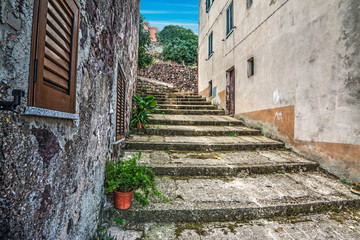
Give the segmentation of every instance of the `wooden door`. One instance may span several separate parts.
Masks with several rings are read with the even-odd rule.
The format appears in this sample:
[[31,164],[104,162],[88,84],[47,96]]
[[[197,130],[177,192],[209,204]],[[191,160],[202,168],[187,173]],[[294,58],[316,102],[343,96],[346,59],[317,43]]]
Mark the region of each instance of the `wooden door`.
[[235,70],[234,69],[227,71],[227,77],[226,75],[227,82],[226,93],[226,106],[228,114],[232,116],[235,114]]

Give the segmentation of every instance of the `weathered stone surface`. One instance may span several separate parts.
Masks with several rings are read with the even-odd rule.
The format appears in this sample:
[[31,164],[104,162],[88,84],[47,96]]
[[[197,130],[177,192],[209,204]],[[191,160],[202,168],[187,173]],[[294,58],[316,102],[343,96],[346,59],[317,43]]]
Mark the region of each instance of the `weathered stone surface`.
[[[171,151],[141,151],[142,155],[139,162],[151,168],[157,175],[178,176],[247,176],[253,174],[268,174],[282,172],[282,173],[297,172],[301,171],[305,172],[318,170],[318,163],[309,161],[300,157],[293,153],[288,151],[253,151],[231,152],[203,152],[195,151],[191,152]],[[125,154],[125,158],[136,152],[128,151]]]
[[259,175],[244,178],[232,177],[158,177],[158,187],[169,199],[172,203],[164,203],[152,200],[148,207],[142,207],[133,202],[132,208],[126,211],[115,210],[112,206],[105,209],[105,217],[120,217],[132,222],[181,222],[202,221],[206,222],[217,221],[226,221],[249,220],[259,218],[268,218],[278,216],[292,216],[305,213],[315,213],[347,206],[360,207],[360,197],[350,192],[347,186],[342,185],[338,179],[334,179],[320,172],[308,172],[302,173]]
[[179,223],[152,223],[140,224],[130,227],[135,230],[128,230],[125,228],[116,230],[124,235],[128,233],[133,233],[134,231],[143,236],[143,239],[150,240],[165,239],[169,240],[182,239],[186,240],[190,239],[239,240],[237,239],[251,240],[255,239],[272,240],[289,239],[308,240],[315,239],[319,240],[340,239],[355,240],[360,239],[360,224],[359,226],[360,215],[359,211],[348,210],[340,213],[333,213],[319,214],[308,216],[302,216],[287,218],[278,218],[271,220],[260,219],[248,222],[219,222],[205,223],[201,222]]
[[149,79],[141,77],[138,77],[137,84],[137,92],[142,94],[143,95],[148,95],[150,92],[153,96],[154,95],[158,93],[167,93],[174,92],[175,90],[173,84],[171,84],[159,81],[153,79]]
[[222,115],[225,113],[224,110],[208,110],[198,109],[194,110],[180,109],[176,109],[169,108],[165,109],[158,109],[154,111],[154,114],[159,114],[184,115]]
[[[99,0],[95,1],[78,0],[81,8],[77,80],[76,112],[79,117],[78,121],[54,118],[28,116],[0,110],[0,239],[87,239],[96,231],[103,193],[104,173],[105,160],[110,156],[115,128],[116,86],[117,67],[123,68],[127,83],[127,105],[126,121],[129,122],[131,103],[130,98],[134,90],[137,72],[138,19],[139,9],[139,1],[134,0],[114,1]],[[17,109],[22,113],[24,108],[28,106],[28,89],[34,1],[12,0],[1,1],[0,46],[0,100],[10,100],[12,89],[20,89],[25,91],[26,95]],[[13,14],[14,19],[9,19],[7,14]]]
[[223,136],[219,137],[207,136],[174,136],[142,135],[133,135],[126,140],[126,149],[143,150],[172,150],[195,151],[220,151],[243,150],[268,149],[277,149],[283,147],[285,144],[262,136],[241,136],[233,137]]
[[197,90],[197,68],[193,67],[175,64],[165,63],[154,63],[149,66],[144,70],[139,70],[139,75],[146,78],[155,79],[167,83],[173,84],[176,90],[182,92],[189,92],[187,91],[196,92]]
[[184,136],[227,136],[231,135],[235,136],[240,135],[259,135],[261,131],[257,130],[248,128],[240,126],[197,126],[173,125],[147,125],[146,128],[133,130],[134,133],[141,134],[153,135]]
[[224,116],[218,115],[220,116],[210,115],[167,115],[153,114],[150,120],[151,125],[152,124],[156,124],[175,125],[197,125],[195,126],[204,125],[217,126],[221,125],[232,126],[230,125],[239,126],[243,126],[244,124],[241,120],[237,120],[228,116]]

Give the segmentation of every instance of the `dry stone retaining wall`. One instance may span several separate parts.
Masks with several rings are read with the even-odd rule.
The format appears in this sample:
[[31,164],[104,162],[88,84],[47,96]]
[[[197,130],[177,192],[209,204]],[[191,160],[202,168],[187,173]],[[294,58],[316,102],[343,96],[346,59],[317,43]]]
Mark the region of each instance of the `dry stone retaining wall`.
[[139,76],[146,78],[154,79],[160,81],[167,83],[173,84],[176,90],[180,92],[197,92],[197,68],[195,67],[181,65],[166,63],[155,63],[142,70],[139,71]]

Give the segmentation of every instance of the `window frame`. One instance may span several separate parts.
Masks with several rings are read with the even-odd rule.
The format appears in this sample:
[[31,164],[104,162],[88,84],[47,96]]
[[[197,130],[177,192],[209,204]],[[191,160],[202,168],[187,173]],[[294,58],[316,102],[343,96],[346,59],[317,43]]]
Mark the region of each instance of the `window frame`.
[[227,38],[233,31],[234,27],[234,15],[233,4],[233,0],[229,5],[226,10],[226,34]]
[[213,48],[213,31],[209,34],[208,41],[208,59],[210,59],[210,58],[213,54],[214,53]]
[[205,6],[206,12],[210,12],[208,11],[210,10],[212,5],[215,0],[205,0]]
[[252,57],[248,59],[247,62],[247,77],[250,78],[252,76],[254,76],[254,69],[255,71],[254,64],[254,57]]
[[[28,94],[28,106],[43,109],[49,112],[60,112],[74,114],[76,110],[76,84],[78,49],[80,22],[80,6],[76,0],[65,0],[61,3],[55,2],[57,4],[66,4],[65,9],[70,10],[72,15],[71,30],[69,48],[70,48],[69,57],[69,70],[67,70],[68,78],[68,89],[62,92],[54,90],[45,91],[43,82],[45,66],[45,43],[44,39],[47,35],[48,20],[47,20],[50,2],[54,2],[51,0],[35,0],[34,5],[33,23],[32,32],[31,47]],[[55,14],[59,14],[58,10]]]
[[248,9],[252,6],[253,2],[253,0],[246,0],[246,8]]

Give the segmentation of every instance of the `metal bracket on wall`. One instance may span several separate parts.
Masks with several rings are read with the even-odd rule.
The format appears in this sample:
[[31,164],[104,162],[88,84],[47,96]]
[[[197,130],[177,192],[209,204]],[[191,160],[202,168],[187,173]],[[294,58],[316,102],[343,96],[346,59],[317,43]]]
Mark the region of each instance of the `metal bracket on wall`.
[[14,97],[13,101],[0,101],[0,110],[3,110],[12,111],[16,113],[20,113],[16,111],[16,107],[21,104],[21,97],[23,97],[25,93],[24,92],[23,90],[13,90],[12,92],[12,96],[14,96]]

